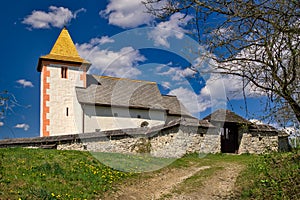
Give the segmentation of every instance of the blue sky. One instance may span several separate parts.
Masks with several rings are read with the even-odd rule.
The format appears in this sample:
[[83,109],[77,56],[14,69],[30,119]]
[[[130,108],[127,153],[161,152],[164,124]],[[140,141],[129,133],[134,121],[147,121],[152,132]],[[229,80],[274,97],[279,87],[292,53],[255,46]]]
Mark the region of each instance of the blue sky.
[[[167,21],[161,22],[146,13],[144,7],[140,4],[140,0],[110,0],[106,1],[86,0],[77,0],[75,4],[70,1],[34,1],[24,0],[20,1],[12,0],[5,2],[0,13],[1,27],[0,37],[1,41],[1,55],[0,92],[5,90],[14,95],[18,102],[4,117],[0,118],[0,138],[31,137],[39,135],[39,115],[40,75],[36,68],[38,58],[49,53],[63,26],[66,25],[81,56],[92,62],[90,73],[102,75],[107,75],[154,81],[158,82],[162,93],[176,95],[195,116],[202,119],[214,109],[221,107],[226,107],[244,117],[253,118],[250,114],[258,111],[262,106],[257,98],[248,99],[248,109],[252,111],[246,115],[241,90],[241,81],[235,78],[223,78],[201,73],[201,70],[206,68],[210,61],[203,61],[193,53],[189,52],[189,48],[194,45],[198,51],[206,51],[203,47],[197,46],[188,33],[188,23],[192,16],[188,16],[183,20],[177,20],[184,15],[179,13],[173,15]],[[197,67],[192,69],[187,67],[192,65]],[[247,94],[251,95],[250,89]]]

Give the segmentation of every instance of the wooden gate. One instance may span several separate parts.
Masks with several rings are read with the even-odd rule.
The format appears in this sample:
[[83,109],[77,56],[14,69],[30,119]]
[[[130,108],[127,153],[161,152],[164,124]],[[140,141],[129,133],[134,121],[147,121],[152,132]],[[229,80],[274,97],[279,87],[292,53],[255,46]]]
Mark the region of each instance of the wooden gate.
[[224,153],[237,153],[238,149],[238,127],[234,126],[224,126],[224,128],[221,128],[221,152]]

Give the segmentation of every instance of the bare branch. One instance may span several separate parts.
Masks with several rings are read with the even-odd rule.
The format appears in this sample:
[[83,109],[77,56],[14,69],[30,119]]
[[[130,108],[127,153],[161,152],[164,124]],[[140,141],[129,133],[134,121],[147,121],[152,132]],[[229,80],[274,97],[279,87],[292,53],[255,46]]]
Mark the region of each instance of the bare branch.
[[[233,75],[241,77],[246,80],[251,84],[265,92],[274,106],[274,110],[280,110],[280,107],[289,107],[300,123],[300,108],[299,104],[300,78],[300,3],[298,0],[205,0],[145,0],[144,4],[148,7],[149,12],[160,18],[164,19],[177,12],[181,12],[195,16],[194,21],[196,28],[196,36],[200,44],[205,44],[208,48],[210,59],[213,59],[217,64],[214,69],[216,73]],[[158,2],[161,6],[156,6]]]

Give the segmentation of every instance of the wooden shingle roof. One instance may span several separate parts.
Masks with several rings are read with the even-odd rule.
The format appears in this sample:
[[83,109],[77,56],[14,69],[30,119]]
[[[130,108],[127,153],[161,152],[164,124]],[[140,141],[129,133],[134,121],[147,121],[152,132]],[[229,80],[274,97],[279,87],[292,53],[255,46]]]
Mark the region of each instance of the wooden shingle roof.
[[191,116],[191,114],[185,107],[178,99],[176,96],[175,96],[166,95],[162,96],[162,99],[164,107],[168,108],[169,114],[174,115],[180,115],[187,116]]
[[256,131],[267,132],[278,132],[278,130],[272,126],[267,124],[260,124],[252,123],[249,128],[251,132],[252,131]]
[[185,107],[179,101],[176,96],[162,96],[160,92],[156,83],[147,81],[127,79],[125,78],[119,78],[107,76],[103,76],[87,75],[87,88],[76,88],[76,93],[78,101],[82,104],[87,104],[109,106],[123,107],[127,107],[143,109],[151,109],[164,110],[170,114],[173,115],[191,116]]
[[84,64],[90,65],[90,63],[84,59],[80,57],[72,39],[67,29],[63,28],[56,41],[49,54],[44,56],[41,56],[38,63],[37,70],[41,72],[42,64],[42,60],[60,61],[67,62],[75,63]]
[[161,102],[161,96],[157,86],[155,82],[142,81],[120,78],[104,76],[87,75],[87,80],[88,88],[76,88],[77,98],[80,103],[113,106],[129,107],[149,109],[158,109],[165,110]]
[[233,112],[228,110],[220,109],[216,111],[202,119],[212,122],[221,122],[238,123],[242,123],[251,124],[251,122],[247,120]]

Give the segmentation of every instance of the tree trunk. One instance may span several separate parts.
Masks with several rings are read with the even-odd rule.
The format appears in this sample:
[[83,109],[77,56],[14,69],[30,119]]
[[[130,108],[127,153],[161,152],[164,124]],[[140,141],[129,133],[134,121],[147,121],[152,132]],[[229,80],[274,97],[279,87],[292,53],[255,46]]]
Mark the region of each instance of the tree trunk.
[[288,95],[286,96],[284,96],[284,98],[288,103],[291,107],[291,108],[295,114],[296,117],[298,121],[299,124],[300,122],[300,106],[293,98]]

